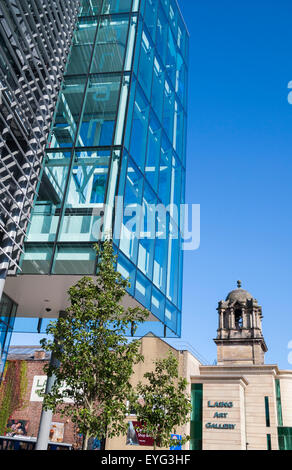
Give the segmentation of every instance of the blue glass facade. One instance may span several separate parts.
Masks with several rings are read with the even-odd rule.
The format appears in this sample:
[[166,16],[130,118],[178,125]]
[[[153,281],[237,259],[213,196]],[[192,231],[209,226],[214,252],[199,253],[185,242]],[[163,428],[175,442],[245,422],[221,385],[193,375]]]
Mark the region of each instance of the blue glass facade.
[[23,274],[94,274],[97,265],[92,244],[108,233],[112,234],[118,258],[117,269],[132,282],[129,293],[153,313],[158,320],[155,333],[168,336],[180,335],[181,322],[183,254],[180,215],[180,204],[184,203],[185,177],[188,34],[179,10],[176,0],[83,0],[62,89],[51,130],[43,174],[22,261]]
[[14,326],[16,313],[17,309],[17,304],[14,303],[7,295],[3,294],[1,299],[0,306],[0,356],[1,360],[0,365],[0,382],[3,373],[9,349],[10,341]]

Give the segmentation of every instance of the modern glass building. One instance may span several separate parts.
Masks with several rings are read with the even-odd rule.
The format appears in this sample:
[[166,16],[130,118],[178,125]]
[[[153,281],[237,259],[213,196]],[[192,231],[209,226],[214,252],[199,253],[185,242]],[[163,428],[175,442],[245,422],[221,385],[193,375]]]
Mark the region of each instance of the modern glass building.
[[131,282],[130,296],[151,311],[153,323],[146,327],[161,336],[179,336],[181,331],[182,287],[183,256],[180,205],[184,203],[187,106],[188,34],[176,0],[83,0],[80,9],[78,26],[74,36],[63,84],[50,133],[38,196],[32,213],[31,224],[21,262],[22,275],[20,281],[27,276],[51,276],[94,275],[96,270],[96,255],[92,244],[112,235],[118,259],[117,269]]
[[[76,25],[79,5],[79,0],[1,0],[0,5],[0,302],[0,312],[0,351],[6,351],[9,344],[9,335],[13,327],[13,318],[15,314],[14,302],[9,300],[7,296],[2,294],[7,275],[16,273],[19,268],[19,262],[28,227],[31,221],[31,213],[42,167],[47,140],[57,100],[63,79],[64,70]],[[0,366],[0,378],[3,370]]]
[[0,305],[0,382],[8,354],[11,336],[13,332],[17,308],[17,304],[16,304],[7,296],[3,293]]

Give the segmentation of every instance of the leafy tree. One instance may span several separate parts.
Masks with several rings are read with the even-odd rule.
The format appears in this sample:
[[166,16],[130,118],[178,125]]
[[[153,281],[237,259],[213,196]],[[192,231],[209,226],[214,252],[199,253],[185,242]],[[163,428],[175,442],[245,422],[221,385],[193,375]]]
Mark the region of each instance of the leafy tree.
[[[155,361],[155,371],[144,373],[145,383],[139,382],[136,391],[133,403],[138,420],[141,424],[139,431],[149,435],[154,441],[154,450],[158,446],[168,447],[176,445],[179,442],[170,438],[172,433],[177,434],[177,427],[181,426],[189,422],[191,409],[191,402],[186,393],[188,383],[186,379],[179,377],[178,370],[178,361],[171,352],[166,358]],[[182,435],[182,441],[179,441],[182,445],[189,441],[190,437],[186,435]]]
[[98,267],[96,280],[86,276],[68,290],[70,305],[63,316],[49,325],[46,333],[54,338],[40,341],[44,349],[52,352],[54,359],[45,369],[48,376],[55,376],[55,382],[50,393],[44,395],[44,408],[59,412],[64,416],[69,416],[83,437],[83,449],[87,450],[89,437],[96,437],[101,440],[106,437],[113,437],[126,432],[125,418],[127,411],[126,403],[131,392],[131,388],[129,380],[133,372],[133,365],[144,359],[139,352],[139,341],[128,341],[126,337],[127,328],[131,327],[134,334],[138,323],[145,321],[149,313],[141,308],[125,308],[121,302],[126,293],[126,289],[129,284],[115,269],[116,259],[111,242],[106,240],[102,246],[96,245],[98,256]]

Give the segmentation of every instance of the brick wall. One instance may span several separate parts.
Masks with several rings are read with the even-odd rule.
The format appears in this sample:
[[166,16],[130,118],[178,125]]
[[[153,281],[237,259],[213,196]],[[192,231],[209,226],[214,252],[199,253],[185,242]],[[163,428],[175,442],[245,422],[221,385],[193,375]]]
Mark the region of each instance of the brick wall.
[[[48,362],[45,360],[33,359],[31,360],[26,360],[27,368],[27,378],[28,384],[25,396],[25,400],[24,407],[20,410],[14,412],[10,417],[10,419],[17,420],[24,420],[28,421],[28,436],[37,437],[42,407],[42,403],[30,401],[32,388],[35,375],[36,376],[45,376],[44,367]],[[72,444],[75,442],[73,423],[66,417],[62,417],[58,414],[54,414],[52,422],[64,423],[64,438],[62,442]]]

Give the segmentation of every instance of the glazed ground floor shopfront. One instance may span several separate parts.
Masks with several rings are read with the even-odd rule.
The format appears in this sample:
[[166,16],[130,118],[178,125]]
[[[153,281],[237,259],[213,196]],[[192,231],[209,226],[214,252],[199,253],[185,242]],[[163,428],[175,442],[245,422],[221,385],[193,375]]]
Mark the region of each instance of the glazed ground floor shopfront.
[[191,390],[193,409],[191,419],[191,436],[190,449],[196,450],[292,450],[292,371],[280,371],[276,365],[225,365],[223,366],[200,366],[200,375],[191,377],[192,386]]

